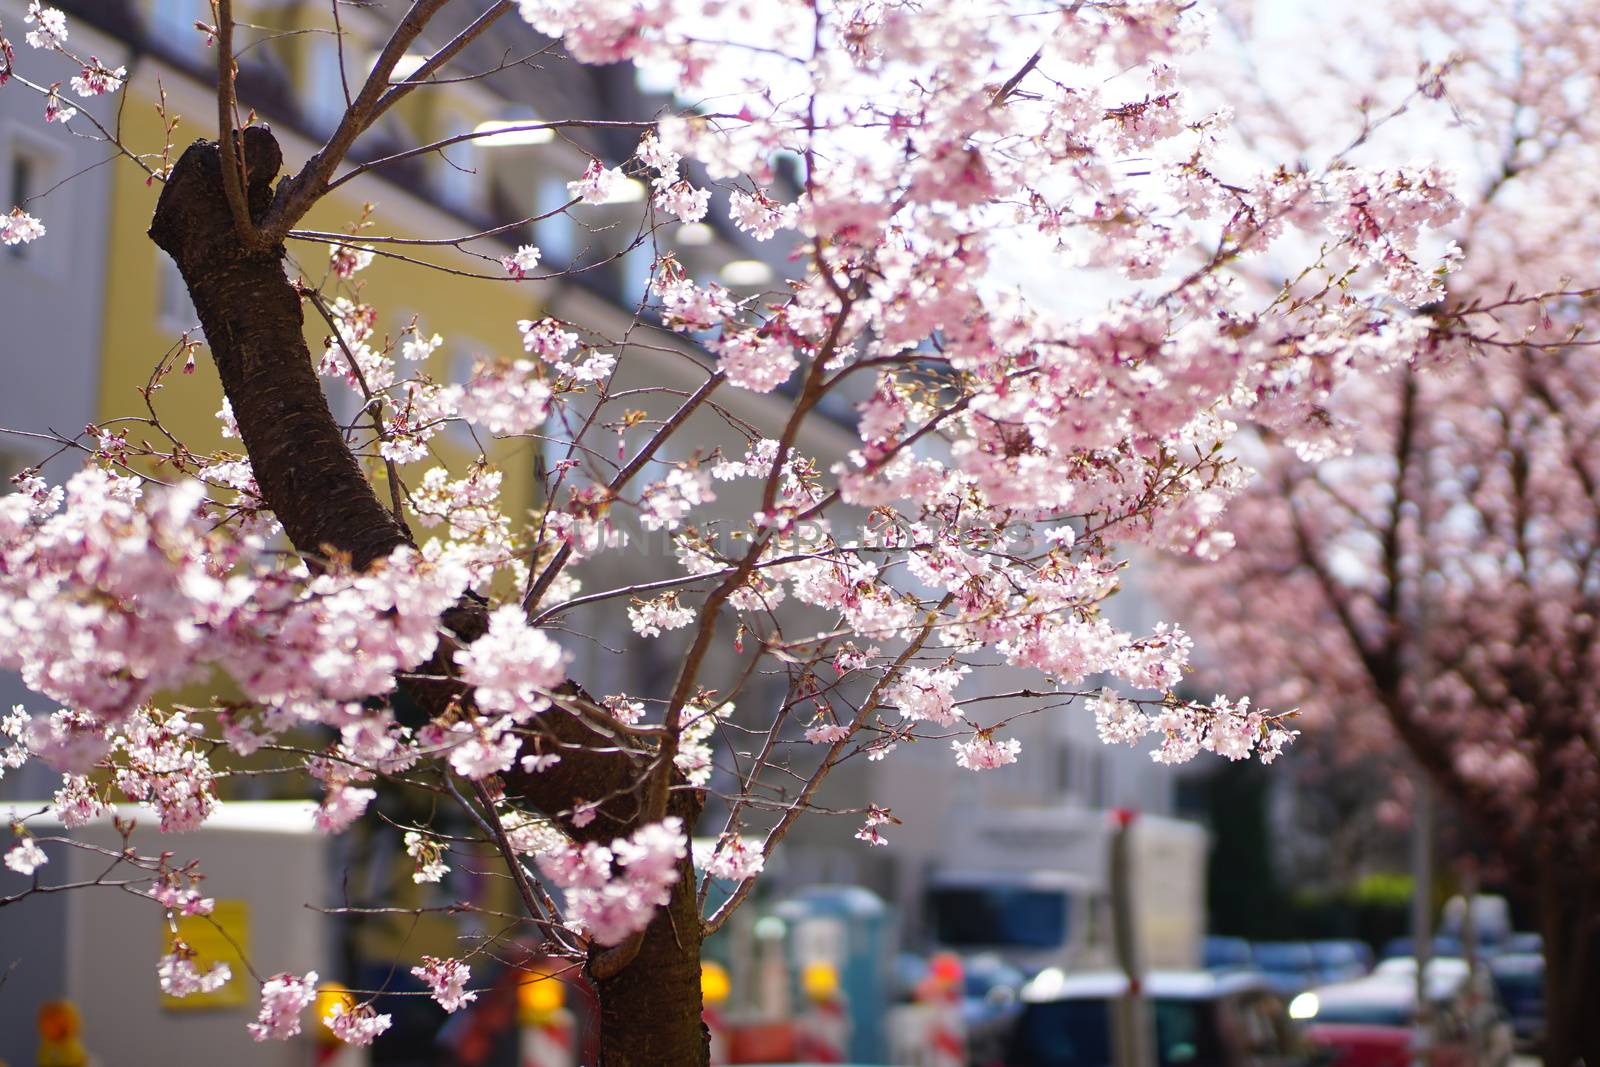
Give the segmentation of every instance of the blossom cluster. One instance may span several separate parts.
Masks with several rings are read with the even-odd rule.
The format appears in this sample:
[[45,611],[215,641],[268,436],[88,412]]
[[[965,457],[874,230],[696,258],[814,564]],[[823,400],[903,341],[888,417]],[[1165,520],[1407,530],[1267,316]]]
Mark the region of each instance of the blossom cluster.
[[543,874],[564,891],[568,917],[601,944],[616,945],[651,922],[656,908],[667,903],[673,885],[679,880],[679,862],[686,857],[688,845],[681,820],[670,816],[659,823],[644,825],[627,837],[614,840],[609,847],[591,843],[580,846],[567,843],[540,854],[536,859]]

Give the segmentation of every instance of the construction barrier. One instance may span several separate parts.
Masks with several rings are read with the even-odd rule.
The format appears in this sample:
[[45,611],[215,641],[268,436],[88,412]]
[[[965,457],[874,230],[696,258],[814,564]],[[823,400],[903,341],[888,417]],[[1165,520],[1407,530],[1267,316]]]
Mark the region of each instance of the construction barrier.
[[719,1067],[731,1063],[728,1021],[722,1010],[731,991],[731,984],[727,970],[715,961],[703,961],[702,966],[701,986],[703,1006],[702,1017],[709,1035],[710,1055],[709,1061],[712,1067]]
[[813,963],[802,971],[802,987],[808,1004],[796,1020],[796,1041],[798,1058],[820,1064],[846,1063],[850,1033],[850,1023],[846,1004],[840,990],[837,970],[826,963]]
[[518,986],[518,1022],[520,1030],[520,1067],[577,1067],[578,1055],[577,1036],[574,1016],[565,1006],[565,985],[561,978],[553,975],[533,974]]
[[950,953],[939,953],[930,958],[928,974],[917,993],[927,1008],[924,1055],[921,1063],[927,1067],[965,1067],[967,1056],[965,1025],[962,1013],[963,969],[960,958]]
[[41,1067],[87,1067],[90,1061],[81,1040],[81,1018],[74,1004],[65,1000],[48,1001],[41,1006],[38,1015],[39,1042],[37,1064]]

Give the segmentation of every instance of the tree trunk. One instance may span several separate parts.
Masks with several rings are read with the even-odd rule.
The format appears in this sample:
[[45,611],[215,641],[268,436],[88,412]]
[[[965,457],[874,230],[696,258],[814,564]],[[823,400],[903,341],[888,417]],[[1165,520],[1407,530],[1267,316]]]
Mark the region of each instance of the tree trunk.
[[692,860],[687,858],[679,863],[680,877],[667,907],[659,910],[644,935],[636,957],[616,975],[596,980],[600,1004],[601,1067],[705,1067],[709,1062],[709,1034],[703,1022],[700,968],[701,928]]
[[[312,559],[343,557],[361,569],[411,541],[405,529],[375,495],[326,404],[306,346],[301,298],[285,273],[283,246],[248,249],[237,234],[221,183],[221,154],[216,142],[196,141],[180,156],[158,201],[149,236],[176,262],[192,298],[262,494],[297,550]],[[606,965],[603,951],[590,956],[600,1003],[603,1067],[700,1066],[709,1061],[708,1036],[701,1021],[700,950],[702,935],[692,860],[685,859],[669,905],[659,911],[640,942],[636,956],[618,968]],[[619,752],[615,742],[558,705],[539,717],[539,726],[561,747],[562,759],[549,773],[507,775],[509,789],[554,818],[577,840],[606,842],[638,825],[640,768],[649,765],[651,752]],[[272,182],[281,164],[281,150],[267,127],[250,127],[239,134],[250,216],[259,223],[273,202]],[[448,633],[433,661],[418,673],[449,678],[453,673],[453,637],[469,641],[486,629],[486,606],[469,596],[443,617]],[[439,714],[454,700],[470,702],[470,691],[454,681],[423,683],[402,677],[400,695],[426,715]],[[701,802],[696,791],[675,791],[670,809],[692,830]],[[585,827],[565,818],[583,797],[610,797]]]
[[1592,856],[1566,857],[1568,863],[1546,862],[1540,874],[1540,908],[1546,970],[1544,980],[1546,1040],[1543,1050],[1544,1067],[1574,1067],[1577,1063],[1593,1067],[1600,1065],[1600,907],[1600,889],[1583,876],[1592,868]]

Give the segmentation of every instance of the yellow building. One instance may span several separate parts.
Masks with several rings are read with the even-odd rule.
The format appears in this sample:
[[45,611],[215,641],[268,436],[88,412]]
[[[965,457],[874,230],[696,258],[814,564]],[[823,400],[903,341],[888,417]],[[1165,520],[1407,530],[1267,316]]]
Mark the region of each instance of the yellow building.
[[[149,169],[158,171],[195,138],[216,136],[215,48],[195,26],[212,18],[209,0],[56,0],[68,17],[70,50],[129,70],[124,95],[74,102],[85,112],[70,130],[40,122],[37,97],[14,92],[0,107],[1,199],[26,204],[52,228],[50,238],[15,254],[52,267],[61,291],[54,300],[7,284],[0,311],[13,326],[28,316],[51,331],[28,339],[8,329],[17,350],[86,345],[90,318],[97,324],[95,366],[51,392],[93,390],[91,409],[50,429],[72,436],[84,424],[147,414],[142,395],[155,369],[196,321],[176,269],[146,235],[161,184],[126,157],[83,171],[115,154],[89,123],[94,117]],[[339,234],[366,218],[361,236],[438,241],[499,229],[494,237],[447,245],[380,244],[378,259],[357,277],[363,301],[378,309],[377,336],[395,338],[415,317],[424,336],[441,334],[446,342],[423,368],[436,381],[462,380],[476,359],[520,355],[517,320],[566,308],[595,328],[620,336],[641,298],[655,252],[649,244],[618,255],[637,228],[638,202],[589,207],[506,228],[506,222],[555,212],[593,154],[624,159],[639,135],[634,131],[543,131],[471,140],[381,166],[329,194],[301,224],[301,230]],[[625,71],[533,62],[549,44],[515,16],[504,18],[444,74],[494,72],[487,77],[424,86],[409,94],[355,144],[353,164],[503,124],[559,117],[610,118],[617,105],[643,117],[656,110]],[[241,110],[271,124],[284,148],[286,171],[296,169],[332,130],[386,38],[393,11],[345,4],[337,30],[326,1],[240,0],[235,5]],[[192,374],[169,373],[152,397],[163,426],[195,452],[223,446],[215,416],[222,394],[203,352]],[[710,276],[741,256],[737,235],[701,225],[676,228],[672,249],[697,275]],[[514,516],[532,502],[532,465],[526,442],[501,442],[490,447],[490,459],[505,471],[505,504]],[[541,272],[585,265],[571,280],[510,282],[498,258],[524,242],[543,249]],[[453,4],[395,72],[401,79],[488,3]],[[63,57],[23,48],[17,69],[45,85],[77,73]],[[325,239],[291,240],[291,263],[314,285],[328,272]],[[13,395],[13,409],[0,402],[0,426],[43,432],[40,401]],[[438,458],[456,467],[476,454],[475,441],[447,432],[434,439]],[[0,444],[0,474],[38,460],[42,448],[15,440]],[[329,399],[342,422],[355,418],[360,399],[335,381]],[[307,304],[307,337],[314,355],[332,331]],[[25,0],[0,0],[0,22],[18,36]],[[61,230],[76,225],[75,248],[64,251]],[[62,322],[69,315],[82,338],[62,338]],[[622,200],[642,199],[643,187],[631,182]]]

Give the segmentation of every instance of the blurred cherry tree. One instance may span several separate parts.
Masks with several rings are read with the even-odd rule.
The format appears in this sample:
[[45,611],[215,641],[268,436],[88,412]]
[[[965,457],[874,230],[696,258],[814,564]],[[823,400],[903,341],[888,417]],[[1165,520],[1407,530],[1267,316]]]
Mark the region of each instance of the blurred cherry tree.
[[[1385,377],[1350,381],[1334,392],[1322,416],[1347,439],[1339,450],[1307,449],[1267,429],[1240,443],[1242,457],[1259,472],[1223,522],[1240,547],[1217,568],[1186,569],[1177,577],[1222,677],[1278,707],[1300,707],[1302,728],[1347,761],[1399,741],[1536,904],[1544,929],[1550,1065],[1600,1060],[1600,900],[1600,708],[1592,681],[1600,664],[1595,617],[1600,580],[1600,361],[1591,324],[1599,291],[1591,288],[1600,236],[1582,179],[1595,165],[1600,18],[1585,5],[1407,4],[1385,12],[1383,28],[1359,15],[1340,27],[1338,39],[1362,44],[1354,68],[1344,56],[1329,60],[1371,114],[1387,114],[1417,86],[1417,69],[1440,71],[1398,122],[1373,134],[1375,144],[1424,143],[1455,162],[1466,209],[1450,228],[1462,258],[1443,288],[1415,313],[1426,332],[1410,365]],[[1284,133],[1275,107],[1245,118],[1265,140]],[[1249,25],[1247,5],[1235,6],[1235,27]],[[1273,75],[1259,73],[1263,96],[1273,95]],[[1323,133],[1294,135],[1303,151]]]

